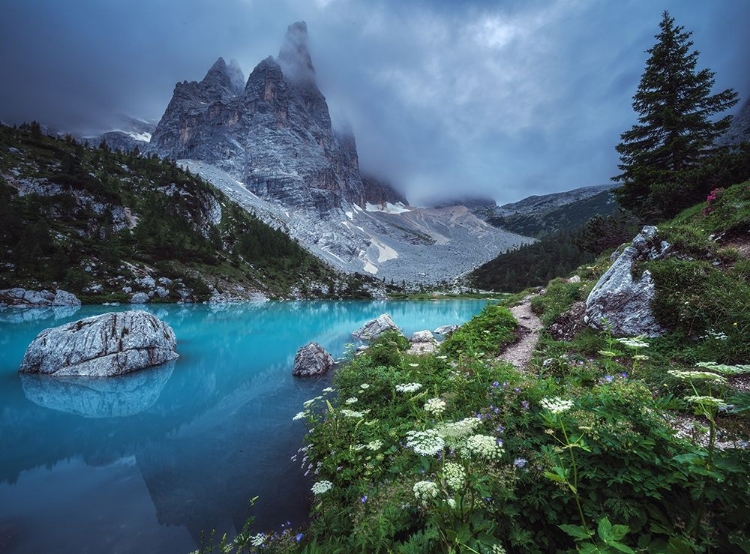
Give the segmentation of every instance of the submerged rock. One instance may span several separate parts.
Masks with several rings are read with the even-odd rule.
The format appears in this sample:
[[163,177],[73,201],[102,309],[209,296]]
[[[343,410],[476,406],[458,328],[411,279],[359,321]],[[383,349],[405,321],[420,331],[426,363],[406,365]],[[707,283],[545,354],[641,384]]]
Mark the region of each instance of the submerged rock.
[[314,342],[310,342],[298,350],[295,356],[293,374],[294,376],[303,377],[317,376],[326,373],[334,364],[334,358],[323,347]]
[[152,315],[143,311],[114,312],[87,318],[42,331],[27,348],[19,372],[63,376],[78,375],[96,377],[105,377],[124,374],[163,363],[177,358],[175,334],[169,326]]
[[605,274],[600,278],[586,301],[586,322],[591,326],[602,330],[607,329],[615,336],[632,336],[643,335],[649,337],[661,336],[666,330],[657,322],[650,305],[656,294],[655,284],[649,270],[644,270],[638,279],[633,279],[633,262],[662,259],[670,248],[669,242],[656,242],[657,227],[646,225],[634,239],[631,245],[625,248]]
[[392,330],[401,333],[401,331],[388,313],[379,315],[376,319],[371,320],[366,323],[359,329],[353,332],[352,336],[357,339],[365,341],[371,341],[376,339],[384,333]]

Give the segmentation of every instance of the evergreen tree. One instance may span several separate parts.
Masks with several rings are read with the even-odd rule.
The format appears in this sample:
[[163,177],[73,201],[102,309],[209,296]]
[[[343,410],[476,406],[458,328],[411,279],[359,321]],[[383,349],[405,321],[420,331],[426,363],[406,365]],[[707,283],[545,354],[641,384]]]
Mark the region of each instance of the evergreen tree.
[[647,51],[650,55],[633,101],[633,107],[638,115],[638,123],[621,135],[622,142],[615,148],[620,155],[622,173],[612,179],[624,183],[616,192],[618,201],[624,208],[632,210],[648,220],[668,217],[703,199],[710,186],[705,184],[707,171],[718,152],[713,146],[715,139],[729,127],[731,115],[713,122],[712,117],[733,106],[738,100],[738,94],[730,88],[712,96],[711,90],[715,82],[713,72],[707,69],[696,71],[699,52],[692,49],[691,33],[676,25],[674,19],[665,11],[660,26],[661,32],[656,36],[657,44]]

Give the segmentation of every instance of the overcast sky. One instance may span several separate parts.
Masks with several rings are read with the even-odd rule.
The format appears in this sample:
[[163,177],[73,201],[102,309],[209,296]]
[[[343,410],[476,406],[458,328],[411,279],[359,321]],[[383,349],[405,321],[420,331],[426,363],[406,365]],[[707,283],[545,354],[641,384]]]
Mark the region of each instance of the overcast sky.
[[692,34],[700,65],[716,71],[716,92],[731,86],[745,99],[750,93],[750,0],[311,0],[4,0],[0,20],[0,119],[9,123],[35,120],[67,131],[83,133],[108,130],[118,113],[157,120],[164,111],[177,81],[201,79],[218,56],[237,60],[247,76],[261,59],[277,54],[288,24],[301,20],[307,21],[313,62],[335,123],[349,119],[356,136],[362,169],[390,178],[416,204],[439,197],[466,195],[492,197],[501,204],[530,196],[608,182],[616,173],[618,136],[636,121],[630,105],[664,8]]

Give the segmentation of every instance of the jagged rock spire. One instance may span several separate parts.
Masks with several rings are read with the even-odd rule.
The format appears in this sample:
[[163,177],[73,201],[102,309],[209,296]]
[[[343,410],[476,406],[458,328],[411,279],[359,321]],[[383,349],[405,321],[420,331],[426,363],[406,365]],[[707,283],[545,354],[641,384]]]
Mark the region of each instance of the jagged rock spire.
[[244,76],[236,61],[233,59],[228,67],[223,57],[219,57],[209,70],[204,78],[201,82],[205,88],[221,87],[234,94],[241,92],[244,85]]
[[286,35],[278,56],[278,62],[281,67],[285,77],[288,81],[296,85],[315,85],[316,81],[315,71],[312,62],[308,47],[308,37],[307,26],[305,22],[296,22],[288,27]]

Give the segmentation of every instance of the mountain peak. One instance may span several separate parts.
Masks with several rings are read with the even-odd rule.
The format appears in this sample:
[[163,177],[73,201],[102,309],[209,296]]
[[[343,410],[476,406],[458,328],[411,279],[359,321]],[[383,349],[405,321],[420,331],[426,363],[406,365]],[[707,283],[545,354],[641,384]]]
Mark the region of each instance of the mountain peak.
[[313,66],[308,48],[308,35],[306,22],[297,22],[289,26],[278,56],[278,62],[287,80],[296,85],[315,84],[316,80],[315,71]]
[[242,90],[244,85],[244,76],[236,61],[232,60],[229,66],[222,57],[219,57],[209,70],[201,83],[209,87],[220,86],[236,94]]

